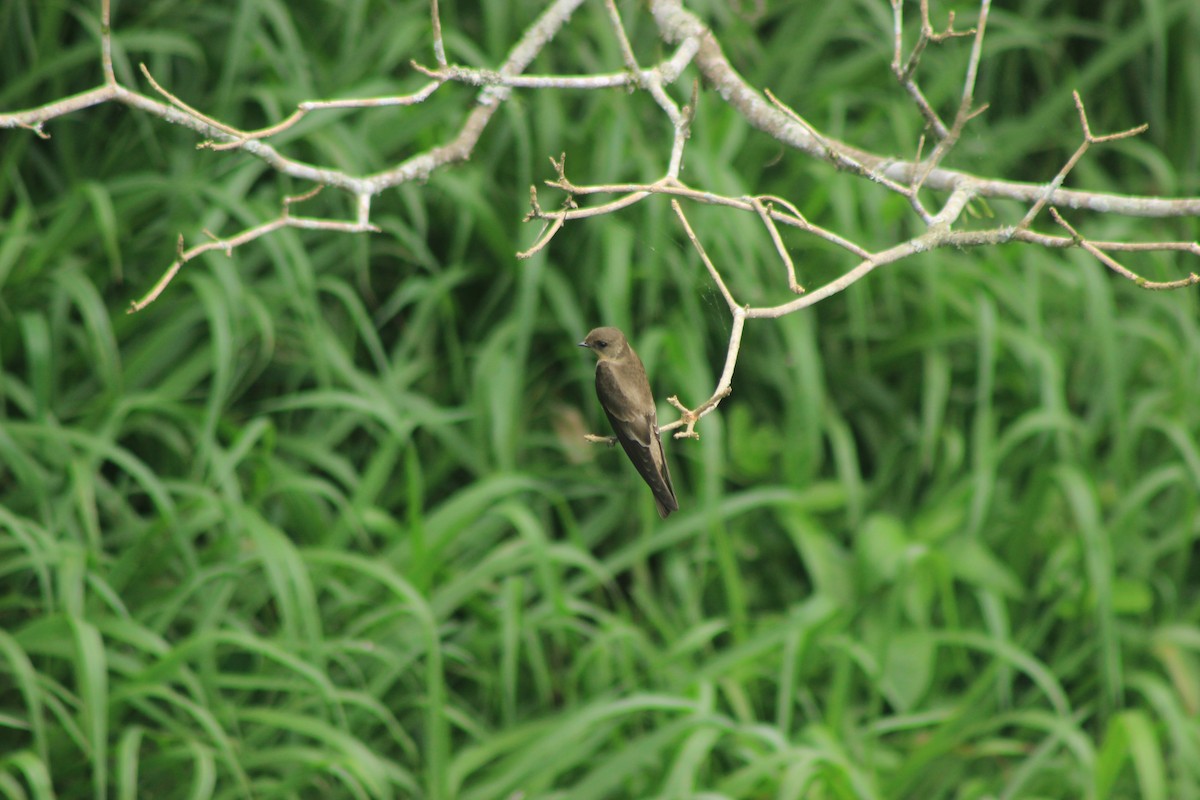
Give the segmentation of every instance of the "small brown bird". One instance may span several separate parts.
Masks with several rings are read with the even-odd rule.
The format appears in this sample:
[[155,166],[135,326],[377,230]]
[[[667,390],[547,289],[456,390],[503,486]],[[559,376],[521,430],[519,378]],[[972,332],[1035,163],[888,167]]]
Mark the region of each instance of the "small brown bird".
[[601,327],[591,331],[578,346],[590,348],[598,358],[595,377],[597,395],[619,441],[626,453],[653,493],[659,517],[665,518],[673,511],[679,510],[657,425],[656,408],[643,364],[620,330],[612,327]]

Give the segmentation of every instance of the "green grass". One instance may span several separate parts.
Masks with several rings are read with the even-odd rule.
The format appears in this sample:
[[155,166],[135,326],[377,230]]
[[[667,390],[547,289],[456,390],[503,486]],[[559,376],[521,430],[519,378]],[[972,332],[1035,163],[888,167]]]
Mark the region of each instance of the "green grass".
[[[1196,292],[1144,293],[1081,253],[1018,247],[930,254],[888,268],[801,315],[748,324],[732,396],[700,424],[700,441],[667,443],[682,511],[660,523],[648,492],[618,450],[578,447],[581,432],[605,430],[580,336],[602,322],[628,330],[659,394],[698,404],[716,385],[729,329],[727,312],[664,199],[568,226],[542,256],[516,262],[537,231],[520,223],[530,184],[553,176],[546,157],[565,151],[573,181],[653,180],[665,166],[669,128],[646,96],[519,91],[491,125],[470,162],[375,199],[373,237],[289,231],[189,264],[160,301],[135,316],[123,312],[172,259],[177,235],[227,234],[277,215],[281,196],[304,191],[244,154],[197,152],[193,135],[108,105],[50,123],[46,142],[23,130],[0,133],[0,796],[11,798],[832,798],[1200,798],[1200,311]],[[1197,17],[1189,2],[1025,4],[995,10],[978,97],[993,106],[969,131],[951,163],[980,174],[1046,180],[1078,144],[1069,89],[1083,91],[1097,132],[1153,122],[1138,144],[1090,153],[1070,185],[1196,195],[1196,136],[1178,109],[1195,107]],[[138,60],[187,101],[236,124],[265,124],[303,98],[411,91],[410,57],[429,63],[424,4],[186,4],[117,5],[117,73],[132,83]],[[707,9],[735,66],[835,135],[885,152],[910,153],[921,122],[888,77],[887,3],[772,5],[756,20],[722,3]],[[683,177],[718,192],[784,194],[814,220],[874,246],[914,230],[902,203],[862,181],[789,156],[703,93]],[[91,6],[12,2],[0,14],[0,108],[24,108],[98,83]],[[279,145],[297,157],[366,173],[451,136],[473,93],[450,85],[421,108],[313,115]],[[761,305],[788,295],[770,240],[755,216],[687,206],[693,224],[739,298]],[[442,3],[451,58],[493,66],[538,7]],[[615,69],[621,62],[601,7],[588,3],[535,70]],[[1094,238],[1195,238],[1193,222],[1072,219]],[[930,51],[924,85],[939,109],[954,101],[966,46]],[[789,233],[801,281],[812,287],[847,268],[840,256]],[[641,60],[660,53],[644,8],[620,5]],[[1196,268],[1185,257],[1130,258],[1147,277],[1169,280]],[[347,200],[331,190],[309,202],[305,214],[349,214]],[[996,203],[997,220],[1019,220],[1020,210]]]

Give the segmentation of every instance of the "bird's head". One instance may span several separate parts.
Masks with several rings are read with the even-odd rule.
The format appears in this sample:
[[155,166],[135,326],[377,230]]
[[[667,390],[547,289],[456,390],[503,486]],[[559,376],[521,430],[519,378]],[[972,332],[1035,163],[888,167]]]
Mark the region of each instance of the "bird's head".
[[627,349],[627,341],[624,335],[619,329],[612,327],[601,327],[592,330],[578,346],[590,348],[599,360],[615,359],[621,357]]

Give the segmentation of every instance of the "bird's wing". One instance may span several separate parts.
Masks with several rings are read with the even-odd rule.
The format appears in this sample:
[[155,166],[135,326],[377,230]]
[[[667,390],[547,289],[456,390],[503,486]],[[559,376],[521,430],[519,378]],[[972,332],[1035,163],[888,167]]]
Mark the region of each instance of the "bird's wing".
[[668,465],[665,456],[661,439],[657,428],[656,415],[653,411],[648,420],[652,436],[652,441],[648,450],[656,474],[662,483],[648,481],[654,494],[659,515],[664,519],[671,511],[678,510],[678,502],[675,495]]
[[660,517],[665,517],[678,506],[657,425],[655,406],[647,384],[639,393],[645,396],[632,396],[626,389],[631,385],[641,390],[636,381],[620,381],[611,365],[600,363],[596,373],[597,393],[618,439],[634,466],[653,492]]
[[[649,448],[656,430],[656,414],[652,397],[638,397],[630,391],[637,385],[635,380],[621,380],[616,368],[610,364],[601,362],[596,369],[596,390],[602,405],[614,428],[621,428],[619,433],[632,439],[644,448]],[[645,393],[649,396],[648,387]]]

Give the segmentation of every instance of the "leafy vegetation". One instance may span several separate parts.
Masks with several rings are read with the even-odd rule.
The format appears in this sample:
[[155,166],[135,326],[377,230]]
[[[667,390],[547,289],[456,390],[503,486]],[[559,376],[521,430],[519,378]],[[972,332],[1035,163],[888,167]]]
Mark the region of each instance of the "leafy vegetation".
[[[572,177],[594,181],[657,178],[670,148],[667,122],[641,93],[520,92],[493,121],[470,161],[378,199],[374,237],[289,230],[188,266],[162,299],[135,316],[123,312],[171,260],[177,234],[230,233],[277,215],[281,196],[304,192],[248,155],[197,151],[193,134],[110,104],[52,122],[48,141],[23,130],[0,132],[0,788],[8,798],[92,797],[767,798],[1200,797],[1200,307],[1195,291],[1144,293],[1083,254],[1022,247],[935,253],[885,269],[802,315],[749,323],[732,396],[700,425],[700,441],[666,443],[682,511],[660,523],[649,493],[617,451],[579,446],[583,431],[604,431],[589,360],[573,344],[598,323],[628,330],[659,393],[696,404],[716,385],[728,330],[727,311],[662,198],[565,230],[542,257],[515,261],[536,231],[520,224],[531,184],[552,176],[546,157],[567,151]],[[1046,181],[1079,142],[1070,89],[1081,89],[1098,133],[1151,121],[1147,136],[1094,151],[1072,174],[1072,185],[1132,192],[1198,195],[1196,110],[1200,101],[1195,2],[1023,3],[994,11],[977,98],[994,104],[969,130],[951,163],[977,173]],[[117,71],[132,84],[139,60],[179,97],[221,119],[248,126],[280,119],[303,98],[401,93],[420,85],[407,60],[429,60],[425,3],[155,3],[117,5]],[[702,4],[739,69],[835,136],[908,156],[921,121],[888,76],[890,8],[881,0],[841,4]],[[703,93],[683,178],[723,192],[784,194],[811,218],[871,245],[892,240],[910,224],[904,204],[876,187],[788,154]],[[94,4],[15,0],[0,7],[0,108],[28,107],[97,84]],[[474,94],[449,85],[419,108],[313,114],[278,144],[299,157],[366,173],[446,139]],[[688,206],[697,230],[734,289],[753,302],[787,293],[770,240],[754,216]],[[539,4],[442,2],[451,57],[486,67],[499,61]],[[622,61],[600,4],[586,4],[535,70],[615,69]],[[1095,238],[1195,238],[1194,223],[1098,218],[1077,221]],[[933,103],[954,103],[966,48],[931,49],[922,71]],[[801,281],[814,286],[847,267],[834,253],[791,235]],[[622,3],[635,46],[648,62],[659,52],[642,6]],[[1142,274],[1165,281],[1196,268],[1185,257],[1140,257]],[[311,201],[312,213],[349,214],[347,199],[330,190]],[[979,214],[1018,215],[1002,203]]]

